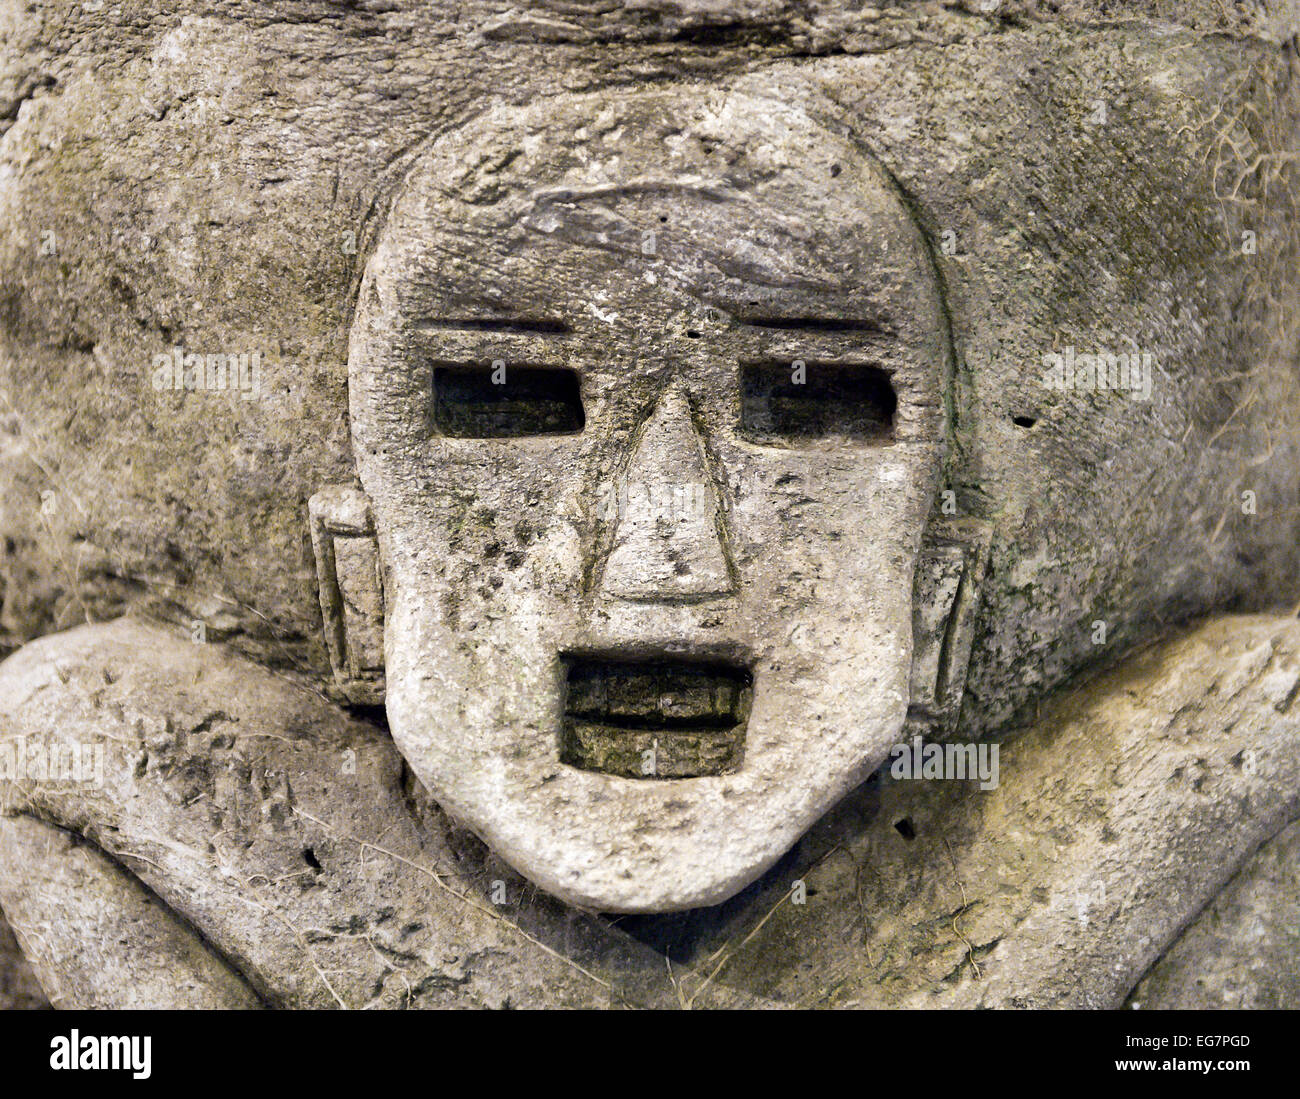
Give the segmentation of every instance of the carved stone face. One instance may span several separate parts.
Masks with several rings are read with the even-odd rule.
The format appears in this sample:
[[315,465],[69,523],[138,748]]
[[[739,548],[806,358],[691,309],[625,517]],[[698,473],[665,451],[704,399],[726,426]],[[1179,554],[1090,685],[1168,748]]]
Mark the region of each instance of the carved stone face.
[[576,97],[487,115],[431,147],[398,197],[364,278],[350,351],[353,433],[361,477],[371,498],[386,572],[388,709],[395,742],[438,801],[529,878],[569,902],[606,911],[655,912],[720,902],[754,879],[888,754],[907,712],[913,570],[943,454],[946,348],[938,291],[920,235],[881,172],[855,147],[793,107],[732,93],[673,90],[628,96]]

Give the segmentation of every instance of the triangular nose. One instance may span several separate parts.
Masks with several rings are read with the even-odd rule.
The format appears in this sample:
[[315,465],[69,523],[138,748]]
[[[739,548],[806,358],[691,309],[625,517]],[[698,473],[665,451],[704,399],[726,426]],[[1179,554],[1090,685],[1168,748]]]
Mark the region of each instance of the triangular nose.
[[684,395],[672,388],[661,400],[643,428],[628,467],[616,517],[616,527],[601,586],[603,593],[623,599],[639,601],[668,601],[725,594],[734,590],[721,535],[718,496]]

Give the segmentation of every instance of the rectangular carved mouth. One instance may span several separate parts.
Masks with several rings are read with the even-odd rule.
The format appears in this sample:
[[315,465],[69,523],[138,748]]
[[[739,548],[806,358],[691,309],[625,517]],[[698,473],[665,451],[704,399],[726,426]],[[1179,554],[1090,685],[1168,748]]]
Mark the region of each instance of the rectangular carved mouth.
[[566,672],[561,761],[574,767],[629,778],[664,779],[723,774],[738,769],[743,755],[744,735],[752,698],[752,674],[737,664],[688,661],[677,659],[625,660],[603,657],[565,656]]

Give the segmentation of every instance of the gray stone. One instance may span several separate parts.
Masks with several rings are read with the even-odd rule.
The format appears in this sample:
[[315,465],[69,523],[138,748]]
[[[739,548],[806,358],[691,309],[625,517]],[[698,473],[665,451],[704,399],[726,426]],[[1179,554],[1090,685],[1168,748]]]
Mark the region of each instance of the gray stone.
[[49,1002],[19,945],[7,920],[0,914],[0,1010],[27,1010],[49,1008]]
[[[936,279],[920,234],[883,172],[853,146],[798,108],[745,91],[690,89],[552,100],[527,110],[495,110],[429,149],[398,196],[363,280],[350,353],[354,445],[386,562],[388,716],[395,742],[439,803],[533,881],[570,903],[602,911],[644,913],[724,901],[768,868],[825,811],[877,767],[903,727],[911,655],[913,570],[943,456],[947,351]],[[724,663],[753,676],[753,699],[743,731],[743,766],[682,781],[645,781],[560,765],[564,657]],[[507,392],[512,368],[536,363],[581,375],[585,431],[503,439],[430,434],[428,404],[438,362],[498,371]],[[781,438],[752,443],[736,403],[747,363],[767,363],[785,373],[792,404],[816,403],[835,416],[809,436],[768,398]],[[861,437],[851,419],[875,393],[823,392],[811,376],[789,383],[809,367],[856,381],[867,371],[888,370],[888,434]],[[600,514],[601,487],[626,483],[631,506]],[[490,584],[477,574],[501,544],[515,553]]]
[[[1174,942],[1169,959],[1215,958],[1213,950],[1189,953],[1182,932],[1243,866],[1258,881],[1254,851],[1297,815],[1300,621],[1231,615],[1202,624],[1047,702],[1037,723],[1000,741],[999,782],[894,780],[889,766],[820,821],[781,864],[738,898],[711,910],[609,921],[549,900],[446,818],[404,771],[390,741],[317,695],[215,644],[192,644],[176,632],[125,619],[39,639],[0,666],[0,745],[24,738],[29,760],[53,747],[104,746],[102,782],[5,782],[0,899],[24,941],[53,932],[49,946],[29,952],[43,985],[68,1004],[184,1006],[223,990],[231,1007],[255,997],[271,1006],[1118,1006]],[[1287,955],[1278,949],[1251,956],[1286,1007]],[[119,935],[100,935],[103,920],[134,919]],[[67,966],[83,950],[98,959],[96,966]],[[50,888],[75,876],[85,888]],[[171,957],[177,981],[162,979]]]
[[1227,886],[1195,920],[1134,989],[1126,1006],[1140,1009],[1294,1009],[1300,1006],[1300,970],[1295,963],[1300,954],[1300,825],[1291,823],[1259,849]]
[[[58,1003],[402,1004],[1078,1004],[1294,1003],[1284,864],[1296,787],[1287,744],[1300,552],[1300,417],[1294,3],[921,0],[879,9],[835,2],[387,5],[217,2],[202,15],[36,2],[0,25],[0,652],[0,735],[121,747],[103,786],[5,784],[0,897],[44,987]],[[1002,785],[858,782],[916,735],[1003,748]],[[1137,387],[1053,384],[1049,370],[1136,354]],[[333,760],[347,742],[369,769],[341,785]],[[611,922],[546,895],[577,905],[648,913]],[[347,817],[341,855],[319,853]],[[390,869],[367,876],[377,845]]]

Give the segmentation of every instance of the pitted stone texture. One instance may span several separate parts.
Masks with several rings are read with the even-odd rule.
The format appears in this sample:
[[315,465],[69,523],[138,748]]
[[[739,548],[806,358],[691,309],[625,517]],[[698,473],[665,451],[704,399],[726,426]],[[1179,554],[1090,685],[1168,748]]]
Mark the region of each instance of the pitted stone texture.
[[44,979],[52,1006],[103,1009],[151,1008],[163,1003],[190,1009],[236,1008],[251,1009],[263,1006],[255,992],[188,927],[165,910],[156,897],[74,836],[36,820],[20,817],[0,819],[0,877],[9,882],[24,880],[24,889],[4,891],[14,924],[22,929],[27,953]]
[[[449,832],[418,789],[403,792],[395,753],[365,727],[216,646],[191,645],[175,632],[124,621],[50,637],[0,667],[4,730],[74,743],[103,737],[124,750],[122,765],[108,756],[105,788],[5,789],[9,811],[30,812],[97,838],[114,865],[163,900],[276,1006],[338,1006],[329,987],[349,1006],[551,1005],[730,1006],[1120,1006],[1144,971],[1162,972],[1183,950],[1169,945],[1202,910],[1231,912],[1235,885],[1261,872],[1251,853],[1300,812],[1296,683],[1300,681],[1300,624],[1293,619],[1230,617],[1204,623],[1045,705],[1040,723],[1003,742],[998,790],[960,782],[872,782],[855,791],[758,884],[717,908],[606,923],[545,900],[473,842]],[[1286,989],[1297,971],[1283,937],[1233,936],[1230,952],[1204,951],[1211,976],[1235,967],[1260,989]],[[67,1006],[129,1001],[124,967],[80,968],[75,954],[62,953],[44,979],[72,990]],[[235,769],[242,760],[286,777],[265,815],[224,782],[203,797],[204,767]],[[66,872],[7,850],[0,900]],[[47,890],[41,904],[70,915],[93,900],[109,911],[123,886],[102,879],[83,897]],[[154,982],[151,1007],[179,1006],[176,995]],[[170,933],[152,925],[138,931],[142,946]],[[356,777],[339,766],[347,749],[356,751]],[[60,923],[67,937],[90,925],[68,918]],[[231,719],[191,732],[218,709]],[[230,828],[254,842],[245,849],[227,842]],[[212,741],[234,742],[205,764]],[[505,887],[505,904],[492,904],[496,880]],[[807,903],[791,903],[797,881]]]
[[[997,520],[997,540],[966,709],[968,735],[983,735],[1100,656],[1088,636],[1098,606],[1121,642],[1141,641],[1185,613],[1296,600],[1294,390],[1263,398],[1251,380],[1295,315],[1294,178],[1286,175],[1296,127],[1291,54],[1275,47],[1295,32],[1295,5],[1147,2],[1001,3],[987,15],[942,2],[882,10],[835,4],[665,4],[537,11],[499,2],[443,6],[405,0],[362,11],[303,0],[269,5],[216,1],[199,17],[153,2],[99,8],[39,0],[7,14],[3,34],[2,322],[0,476],[0,651],[85,618],[106,619],[145,602],[269,662],[328,674],[306,541],[304,500],[321,484],[350,477],[342,360],[356,277],[388,195],[417,147],[497,100],[517,102],[641,81],[715,80],[760,65],[777,98],[798,99],[815,83],[843,104],[846,127],[880,156],[913,199],[947,283],[959,365],[960,460],[952,470],[963,512]],[[1174,390],[1157,422],[1083,398],[1044,404],[1034,373],[1044,347],[1107,344],[1126,336],[1148,342],[1195,383],[1191,398]],[[272,347],[263,401],[156,398],[145,377],[152,354],[180,343],[191,349]],[[1239,512],[1242,471],[1261,489],[1258,515]],[[516,547],[509,541],[479,572],[490,585]],[[1254,259],[1239,251],[1245,228],[1260,234]],[[1109,108],[1104,129],[1085,123],[1101,99]],[[951,229],[956,253],[937,247]]]
[[[330,678],[306,533],[305,500],[320,487],[352,478],[346,417],[346,337],[360,271],[393,190],[428,141],[497,102],[531,103],[559,94],[656,82],[720,81],[760,68],[765,93],[791,102],[822,92],[841,103],[843,128],[879,156],[910,196],[944,274],[957,350],[960,447],[950,473],[962,514],[996,522],[997,533],[966,703],[970,729],[989,730],[1094,659],[1090,624],[1101,606],[1112,641],[1141,643],[1160,622],[1222,608],[1296,604],[1298,455],[1288,450],[1296,396],[1256,394],[1260,368],[1295,316],[1294,98],[1284,41],[1297,29],[1295,4],[1005,1],[989,12],[940,1],[885,7],[803,2],[547,6],[470,1],[454,8],[411,0],[348,10],[313,0],[217,0],[198,16],[152,0],[99,10],[40,0],[16,8],[0,29],[1,115],[0,264],[8,274],[0,310],[0,651],[45,633],[145,606],[190,628],[195,621],[264,663]],[[1192,393],[1157,382],[1158,413],[1081,396],[1049,402],[1036,377],[1042,352],[1065,345],[1115,347],[1130,339],[1150,348],[1172,379],[1191,379]],[[179,345],[191,351],[263,351],[261,397],[152,390],[151,357]],[[1241,517],[1240,489],[1258,492],[1259,513]],[[1258,234],[1257,255],[1240,253],[1244,229]],[[1106,125],[1089,124],[1100,100]]]
[[636,4],[597,5],[587,12],[564,0],[544,0],[524,6],[502,4],[497,1],[483,31],[486,38],[499,41],[593,44],[628,40],[745,48],[796,49],[802,52],[874,52],[912,42],[940,43],[955,34],[976,34],[1007,25],[1056,24],[1080,30],[1123,20],[1152,19],[1208,32],[1258,36],[1280,45],[1300,29],[1300,15],[1293,0],[1273,0],[1227,5],[1210,0],[1188,0],[1169,6],[1154,0],[910,0],[905,4],[875,5],[826,0],[640,0]]
[[[1152,1006],[1199,1006],[1227,987],[1280,995],[1293,988],[1300,968],[1286,927],[1295,872],[1282,866],[1295,847],[1274,844],[1272,857],[1254,858],[1256,848],[1300,816],[1300,620],[1265,616],[1230,616],[1197,624],[1046,701],[1037,722],[1001,740],[998,788],[982,792],[977,781],[899,781],[882,774],[846,799],[802,841],[794,855],[739,901],[705,912],[623,924],[640,936],[696,959],[731,954],[718,980],[795,1006],[866,1007],[1119,1008],[1148,969],[1164,978],[1145,992]],[[1207,907],[1230,926],[1209,938],[1198,915]],[[1198,995],[1191,980],[1203,961],[1209,996]],[[791,904],[791,888],[803,881],[807,903]],[[1278,900],[1275,918],[1264,912],[1270,896]]]
[[7,920],[0,912],[0,1010],[42,1009],[50,1006],[48,998],[40,986],[30,965],[21,950]]
[[[247,1006],[252,1001],[275,1007],[412,1007],[669,1006],[678,1003],[661,958],[609,925],[539,895],[471,837],[452,829],[419,787],[405,784],[402,762],[387,737],[316,694],[215,644],[193,644],[179,631],[127,618],[40,638],[0,665],[0,750],[24,740],[28,758],[49,747],[102,746],[102,782],[52,782],[30,777],[0,782],[0,894],[43,984],[62,1006]],[[743,1007],[758,1002],[719,986],[699,1002]]]
[[598,582],[599,589],[612,596],[633,601],[718,596],[734,593],[731,567],[717,528],[720,520],[718,494],[704,459],[701,440],[692,426],[687,400],[678,392],[665,394],[642,429],[624,478],[627,487],[625,504],[621,484],[615,504],[613,544]]
[[[812,111],[750,92],[744,85],[560,98],[528,109],[495,109],[431,147],[399,196],[366,273],[350,351],[354,446],[383,550],[386,576],[388,711],[395,742],[439,803],[533,881],[570,903],[611,912],[663,911],[719,902],[751,882],[884,757],[904,721],[911,654],[913,569],[942,459],[949,359],[938,285],[920,233],[880,167]],[[740,765],[728,773],[652,781],[576,769],[561,762],[562,661],[575,653],[615,660],[716,661],[751,673],[754,689]],[[581,434],[475,439],[429,430],[430,363],[494,363],[534,364],[579,374],[587,424]],[[806,430],[760,445],[745,437],[740,418],[741,368],[757,361],[786,371],[887,372],[896,401],[887,435]],[[483,564],[513,542],[513,562],[491,585],[475,579]],[[626,482],[630,506],[610,510],[606,488]]]
[[[959,514],[990,520],[994,531],[964,707],[965,727],[978,736],[1032,710],[1037,700],[1084,667],[1153,636],[1160,626],[1229,606],[1247,610],[1295,606],[1300,595],[1300,377],[1296,364],[1300,222],[1294,207],[1300,191],[1300,90],[1290,49],[1257,53],[1254,46],[1192,57],[1168,28],[1148,34],[1078,38],[1054,33],[1006,36],[995,56],[973,43],[939,51],[923,72],[890,56],[830,60],[813,78],[844,110],[921,209],[944,280],[957,360],[958,460],[950,472]],[[1141,350],[1155,362],[1149,401],[1121,392],[1045,387],[1043,355],[1072,348],[1079,354]],[[1003,89],[994,113],[962,73],[977,54],[985,61],[974,84],[992,81]],[[1054,133],[1051,149],[1033,150],[1035,134]],[[1098,620],[1107,626],[1104,653],[1092,638]],[[1267,320],[1265,300],[1274,293],[1280,308]]]
[[1144,1010],[1177,1009],[1300,1009],[1300,823],[1292,823],[1264,844],[1153,967],[1133,991],[1127,1006]]

